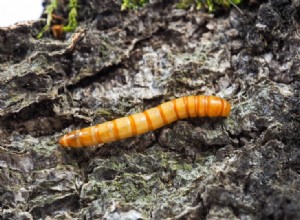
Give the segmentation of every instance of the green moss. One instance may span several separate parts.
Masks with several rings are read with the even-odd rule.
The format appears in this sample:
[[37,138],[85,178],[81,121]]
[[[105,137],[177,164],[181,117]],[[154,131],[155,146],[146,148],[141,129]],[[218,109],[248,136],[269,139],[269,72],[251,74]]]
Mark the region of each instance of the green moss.
[[108,110],[104,108],[100,108],[96,110],[96,115],[107,116],[112,116],[112,113]]
[[[240,3],[242,1],[240,0],[179,0],[178,4],[177,2],[177,7],[181,9],[185,9],[189,8],[193,5],[195,5],[197,9],[206,8],[211,12],[214,11],[217,6],[229,7],[231,5],[235,5]],[[148,0],[123,0],[122,7],[121,5],[121,10],[132,9],[136,9],[140,7],[142,7],[150,1]]]
[[101,169],[106,167],[117,171],[113,180],[95,180],[98,172],[94,169],[95,173],[90,174],[88,182],[82,189],[81,194],[82,201],[92,201],[96,199],[103,205],[108,201],[121,201],[122,204],[129,204],[135,206],[139,210],[143,210],[146,217],[157,204],[162,205],[172,205],[175,209],[182,208],[181,204],[189,205],[190,195],[194,194],[192,186],[198,184],[210,174],[209,168],[214,161],[215,157],[211,154],[204,156],[205,154],[197,155],[194,164],[188,159],[183,159],[180,154],[166,151],[162,151],[157,148],[155,148],[144,154],[138,153],[134,153],[123,155],[119,157],[110,158],[109,160],[101,160]]
[[201,9],[202,7],[206,8],[211,12],[215,10],[217,6],[229,7],[231,5],[235,5],[240,3],[242,1],[240,0],[180,0],[178,4],[177,3],[177,7],[181,9],[185,9],[189,8],[193,5],[195,5],[197,9]]
[[78,26],[77,19],[77,11],[78,5],[77,0],[70,0],[68,7],[70,8],[70,11],[68,15],[68,25],[63,27],[63,30],[67,32],[69,32],[74,31],[77,27]]
[[47,20],[46,24],[41,31],[37,36],[38,39],[40,39],[46,31],[47,32],[50,28],[52,19],[52,15],[55,10],[56,8],[57,10],[58,4],[58,0],[52,0],[50,4],[50,6],[49,4],[46,8],[47,18]]
[[136,9],[140,7],[142,7],[150,1],[148,0],[123,0],[122,7],[121,5],[121,10],[132,9]]
[[122,171],[123,167],[124,169],[124,164],[120,163],[116,161],[117,162],[112,162],[110,165],[112,170],[113,169],[117,171]]
[[[66,32],[70,32],[74,31],[77,27],[78,26],[77,17],[78,0],[70,0],[68,6],[68,7],[70,10],[69,14],[68,15],[68,24],[65,26],[63,26],[63,31]],[[51,27],[52,19],[53,19],[52,14],[54,14],[57,9],[59,5],[59,4],[58,0],[51,0],[50,6],[49,4],[46,9],[47,16],[47,20],[46,25],[45,25],[37,36],[38,39],[40,39],[43,35],[45,32],[49,31],[50,27]]]

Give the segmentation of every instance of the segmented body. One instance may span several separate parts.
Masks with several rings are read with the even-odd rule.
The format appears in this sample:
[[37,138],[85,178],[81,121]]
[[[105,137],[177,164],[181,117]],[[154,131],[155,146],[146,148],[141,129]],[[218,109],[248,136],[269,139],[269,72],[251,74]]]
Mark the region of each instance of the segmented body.
[[185,97],[179,98],[162,104],[156,107],[147,110],[143,112],[120,118],[107,122],[79,130],[74,131],[65,135],[60,139],[59,144],[65,147],[82,147],[95,145],[115,141],[142,134],[159,128],[180,119],[184,119],[190,117],[225,117],[229,115],[231,106],[226,100],[213,96],[187,96]]

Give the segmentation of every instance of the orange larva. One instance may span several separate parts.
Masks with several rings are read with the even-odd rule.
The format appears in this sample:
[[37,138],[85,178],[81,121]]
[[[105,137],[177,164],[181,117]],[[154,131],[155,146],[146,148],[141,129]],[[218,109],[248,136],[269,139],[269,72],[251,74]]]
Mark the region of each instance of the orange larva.
[[143,112],[120,118],[107,122],[93,126],[88,127],[80,130],[76,130],[63,136],[59,141],[59,144],[65,147],[82,147],[95,145],[115,141],[142,134],[154,130],[171,123],[179,119],[184,119],[190,117],[225,117],[229,115],[231,106],[226,100],[213,96],[187,96],[170,101],[153,108],[147,110]]

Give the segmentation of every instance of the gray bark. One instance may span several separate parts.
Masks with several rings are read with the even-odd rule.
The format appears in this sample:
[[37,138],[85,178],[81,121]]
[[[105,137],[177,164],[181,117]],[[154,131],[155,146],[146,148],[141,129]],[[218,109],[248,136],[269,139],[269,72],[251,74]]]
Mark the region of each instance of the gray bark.
[[[300,156],[299,89],[300,67],[299,52],[300,44],[299,1],[270,1],[260,5],[241,5],[242,14],[234,8],[215,15],[193,10],[186,11],[176,9],[173,1],[156,1],[137,11],[120,12],[120,1],[93,1],[79,1],[79,26],[75,33],[67,34],[63,40],[55,39],[49,34],[38,40],[36,36],[45,23],[43,19],[0,29],[0,211],[2,219],[232,219],[300,219]],[[141,111],[174,98],[194,94],[212,94],[227,98],[233,105],[231,116],[225,119],[194,119],[183,120],[147,134],[100,146],[78,149],[68,149],[57,146],[59,137],[69,131]]]

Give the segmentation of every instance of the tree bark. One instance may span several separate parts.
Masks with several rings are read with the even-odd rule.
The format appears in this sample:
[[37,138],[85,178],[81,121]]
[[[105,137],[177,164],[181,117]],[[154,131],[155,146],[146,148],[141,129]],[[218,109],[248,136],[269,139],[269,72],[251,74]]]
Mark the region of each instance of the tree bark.
[[[196,10],[180,10],[175,7],[175,1],[157,0],[136,11],[121,11],[120,1],[105,0],[99,1],[79,1],[78,16],[79,26],[74,33],[66,33],[63,39],[56,39],[48,32],[40,39],[35,38],[45,23],[44,19],[22,23],[6,28],[0,28],[0,209],[2,219],[131,219],[300,219],[300,179],[299,98],[300,79],[299,1],[271,1],[258,5],[253,2],[239,6],[242,12],[234,8],[211,14]],[[202,94],[220,96],[230,101],[233,107],[230,117],[223,119],[196,118],[178,121],[168,126],[140,136],[99,146],[76,149],[67,149],[58,145],[59,138],[67,132],[141,111],[177,97]]]

